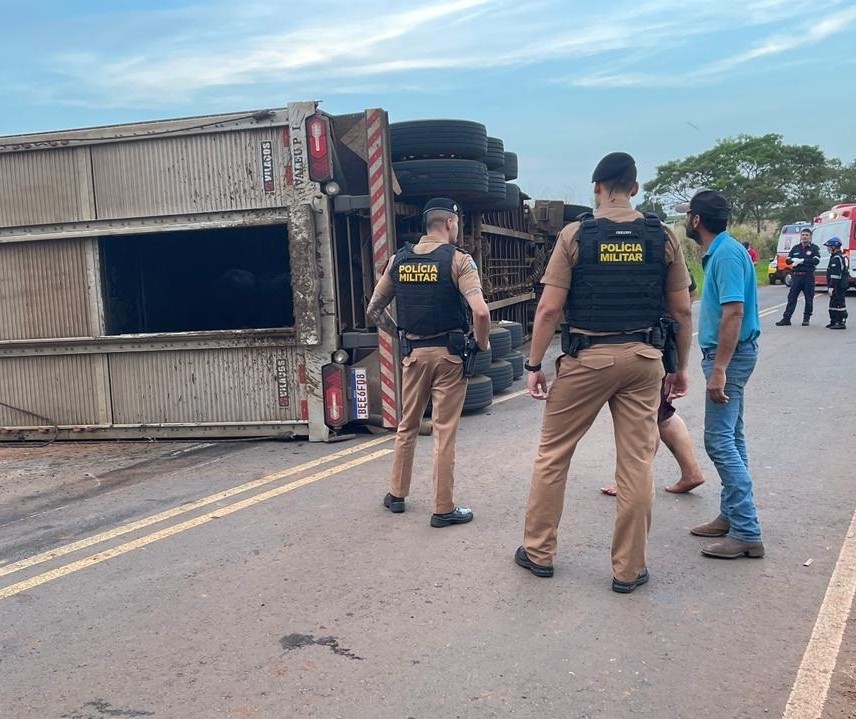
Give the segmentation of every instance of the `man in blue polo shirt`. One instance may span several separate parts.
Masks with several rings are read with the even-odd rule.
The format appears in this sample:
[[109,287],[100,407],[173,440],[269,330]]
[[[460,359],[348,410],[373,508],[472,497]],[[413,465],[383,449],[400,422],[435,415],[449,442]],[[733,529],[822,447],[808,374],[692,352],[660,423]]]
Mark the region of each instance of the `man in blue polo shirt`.
[[703,190],[694,195],[690,202],[676,207],[677,211],[687,213],[686,234],[704,249],[702,263],[705,275],[699,318],[699,340],[703,356],[702,367],[707,383],[705,414],[705,447],[720,476],[722,486],[719,515],[712,521],[691,529],[693,535],[722,539],[704,547],[701,552],[706,556],[731,559],[746,556],[756,558],[763,557],[764,552],[748,461],[743,418],[745,387],[756,365],[760,327],[755,269],[745,248],[726,231],[731,206],[722,194],[711,190]]

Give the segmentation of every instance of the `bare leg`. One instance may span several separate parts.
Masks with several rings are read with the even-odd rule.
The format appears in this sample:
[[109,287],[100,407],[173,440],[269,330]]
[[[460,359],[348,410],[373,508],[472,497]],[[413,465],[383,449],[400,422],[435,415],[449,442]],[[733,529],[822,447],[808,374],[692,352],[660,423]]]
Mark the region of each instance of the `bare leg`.
[[674,493],[684,493],[688,492],[704,483],[705,479],[695,453],[689,432],[684,421],[676,414],[658,425],[661,439],[674,456],[679,466],[681,473],[680,480],[676,483],[666,487],[666,491]]
[[[616,484],[606,486],[602,487],[601,486],[600,491],[604,494],[610,496],[617,496],[618,488]],[[656,439],[655,450],[655,455],[659,448],[662,435],[660,433]],[[658,429],[661,428],[664,423],[658,424]]]

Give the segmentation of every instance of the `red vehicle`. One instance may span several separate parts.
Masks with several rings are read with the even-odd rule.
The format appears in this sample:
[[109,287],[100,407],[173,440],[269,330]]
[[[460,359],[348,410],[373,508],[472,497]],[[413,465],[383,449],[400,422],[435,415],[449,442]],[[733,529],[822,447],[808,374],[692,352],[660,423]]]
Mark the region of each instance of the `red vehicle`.
[[841,240],[843,253],[851,258],[850,269],[849,287],[856,287],[856,277],[852,263],[852,257],[856,256],[856,202],[836,205],[815,218],[812,241],[821,249],[820,262],[815,271],[815,282],[818,289],[826,289],[826,271],[829,260],[829,249],[823,244],[832,237],[837,237]]

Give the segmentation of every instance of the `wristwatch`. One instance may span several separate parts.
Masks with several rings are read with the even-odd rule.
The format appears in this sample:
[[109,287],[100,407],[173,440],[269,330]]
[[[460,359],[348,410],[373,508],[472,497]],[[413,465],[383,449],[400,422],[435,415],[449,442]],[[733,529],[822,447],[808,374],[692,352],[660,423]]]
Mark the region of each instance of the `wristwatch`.
[[524,369],[531,372],[538,372],[542,370],[542,365],[540,362],[535,365],[531,365],[527,359],[524,363]]

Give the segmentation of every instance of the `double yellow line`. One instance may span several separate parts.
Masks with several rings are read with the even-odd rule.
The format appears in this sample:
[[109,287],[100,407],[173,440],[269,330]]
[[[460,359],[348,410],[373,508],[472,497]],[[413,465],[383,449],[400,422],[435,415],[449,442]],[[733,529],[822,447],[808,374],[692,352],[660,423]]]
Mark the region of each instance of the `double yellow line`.
[[[209,512],[86,557],[0,589],[0,601],[78,571],[236,512],[390,454],[393,449],[385,448],[323,470],[289,483],[215,509]],[[27,558],[0,568],[0,578],[117,538],[247,492],[288,477],[296,475],[390,441],[395,435],[389,435],[359,445],[261,478],[139,520]]]

